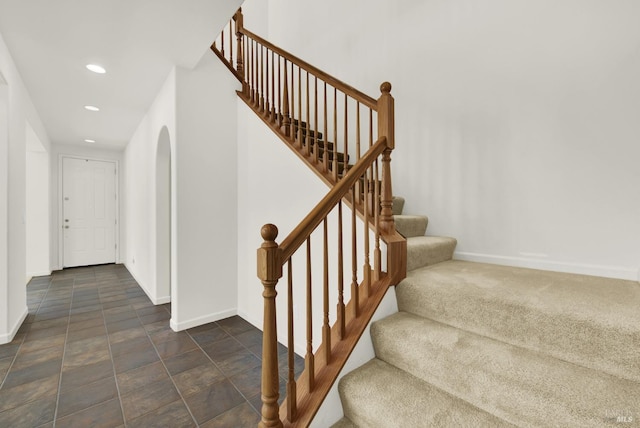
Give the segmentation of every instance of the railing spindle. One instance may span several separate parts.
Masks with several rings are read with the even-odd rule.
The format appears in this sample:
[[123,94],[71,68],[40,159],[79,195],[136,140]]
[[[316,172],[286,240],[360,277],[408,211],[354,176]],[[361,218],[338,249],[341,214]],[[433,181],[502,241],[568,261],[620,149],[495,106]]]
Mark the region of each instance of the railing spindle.
[[294,142],[296,140],[297,136],[295,125],[296,118],[295,113],[295,80],[294,65],[295,64],[291,63],[291,102],[290,106],[291,110],[291,138]]
[[309,375],[308,378],[308,387],[309,391],[312,391],[314,387],[315,374],[315,370],[313,348],[313,323],[312,316],[313,312],[312,299],[312,280],[311,257],[311,237],[309,236],[306,241],[307,245],[307,344],[305,360],[305,365]]
[[329,171],[328,161],[329,155],[329,146],[327,129],[328,127],[327,106],[328,102],[327,97],[327,84],[328,83],[324,82],[324,100],[323,115],[324,119],[323,128],[324,133],[323,134],[324,143],[323,154],[323,159],[324,173]]
[[221,53],[224,58],[225,56],[225,50],[224,46],[225,44],[224,35],[224,31],[222,31],[221,36]]
[[259,104],[260,112],[264,113],[265,109],[264,85],[264,78],[265,74],[264,67],[265,69],[264,62],[264,47],[260,46],[259,62],[260,64],[259,72],[260,88],[260,100]]
[[364,175],[363,186],[363,192],[365,200],[363,201],[364,219],[363,229],[364,247],[364,266],[363,264],[364,288],[363,293],[367,298],[371,293],[370,287],[371,281],[371,273],[370,256],[369,254],[370,250],[369,233],[370,235],[369,224],[369,172],[368,168]]
[[282,130],[282,119],[283,114],[282,109],[282,101],[283,97],[281,77],[281,57],[282,56],[278,55],[278,63],[277,61],[278,67],[277,66],[278,74],[278,94],[277,101],[276,120],[278,125]]
[[302,86],[301,82],[302,78],[302,71],[301,67],[298,67],[298,110],[297,135],[299,146],[301,148],[303,144],[302,133]]
[[309,84],[309,74],[310,73],[306,72],[306,127],[304,135],[305,149],[305,153],[308,157],[310,154],[310,147],[311,143],[310,138],[311,127],[310,112],[310,101],[309,97],[310,93]]
[[[357,271],[357,239],[356,216],[355,203],[352,208],[352,219],[351,223],[352,237],[352,273],[351,294],[351,298],[353,302],[354,317],[356,318],[360,315],[359,301],[359,291]],[[355,201],[356,195],[356,185],[354,184],[351,189],[352,195],[352,200]]]
[[381,275],[381,260],[380,239],[379,216],[379,212],[380,208],[379,201],[380,197],[379,192],[379,172],[378,161],[376,158],[375,165],[374,196],[374,204],[373,202],[375,216],[374,220],[375,238],[374,261],[374,280],[379,280]]
[[346,325],[345,318],[344,287],[344,268],[343,245],[343,219],[342,200],[338,204],[338,279],[338,295],[337,316],[337,320],[339,327],[339,336],[342,340],[345,336],[345,329]]
[[281,131],[283,131],[286,137],[291,137],[290,128],[291,123],[289,107],[288,80],[288,71],[287,60],[285,57],[284,62],[284,77],[282,97],[282,120]]
[[272,97],[271,101],[272,107],[271,105],[270,120],[271,122],[275,122],[276,118],[276,99],[280,100],[279,99],[279,93],[276,97],[275,90],[275,52],[271,50],[271,75],[272,79],[271,84],[271,93]]
[[228,36],[229,43],[229,50],[230,54],[229,57],[229,61],[232,65],[233,63],[233,38],[232,36],[233,20],[229,20],[229,38]]
[[331,358],[331,327],[329,323],[329,266],[328,243],[328,225],[327,218],[325,218],[323,224],[323,293],[323,307],[324,315],[322,331],[325,354],[325,363],[329,365]]
[[269,76],[270,78],[270,70],[269,51],[270,50],[266,49],[266,53],[265,66],[266,69],[264,73],[266,82],[266,92],[264,110],[265,116],[270,118],[270,114],[271,110],[270,105],[270,98],[273,94],[270,94],[270,84],[269,86],[270,81]]
[[333,169],[334,179],[336,183],[338,180],[338,167],[337,146],[338,144],[337,135],[337,90],[334,86],[334,133],[333,156]]
[[318,163],[318,134],[319,130],[318,117],[318,80],[316,75],[314,82],[314,125],[313,142],[314,162]]
[[294,356],[294,322],[293,299],[293,283],[292,258],[290,258],[287,263],[288,273],[288,371],[287,394],[287,417],[290,422],[295,421],[297,412],[297,396],[294,366],[295,365]]
[[[344,95],[344,152],[343,163],[344,163],[342,175],[344,177],[348,171],[348,155],[349,153],[348,146],[348,98],[346,92]],[[353,200],[355,204],[355,191],[353,194],[354,199]]]

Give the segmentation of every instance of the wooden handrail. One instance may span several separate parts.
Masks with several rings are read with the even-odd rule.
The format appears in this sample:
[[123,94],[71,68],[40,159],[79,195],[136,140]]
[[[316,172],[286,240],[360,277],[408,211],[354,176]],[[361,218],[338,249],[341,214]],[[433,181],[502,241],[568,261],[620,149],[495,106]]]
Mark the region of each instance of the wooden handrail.
[[336,205],[350,190],[359,178],[363,176],[366,170],[371,167],[376,158],[387,149],[386,145],[387,141],[385,137],[381,137],[362,157],[358,163],[350,169],[346,176],[338,182],[316,206],[285,239],[280,243],[280,260],[285,261],[295,252],[310,234],[322,221]]
[[[406,240],[396,232],[392,213],[391,154],[395,146],[394,103],[389,82],[382,83],[380,97],[376,100],[244,28],[242,12],[238,10],[211,48],[242,84],[239,96],[289,148],[295,152],[331,189],[279,245],[276,241],[278,228],[269,223],[260,230],[264,242],[257,252],[257,274],[263,285],[264,306],[261,397],[262,403],[260,427],[293,427],[309,425],[367,325],[389,286],[399,283],[406,275]],[[296,380],[294,370],[294,283],[293,257],[300,255],[303,267],[297,273],[304,272],[304,304],[298,294],[299,304],[306,307],[304,370]],[[286,400],[278,407],[279,381],[277,320],[287,322],[287,354],[288,374]],[[329,215],[337,215],[336,228],[337,248],[334,273],[329,271]],[[288,278],[286,316],[277,312],[276,287],[285,270]],[[330,322],[330,276],[337,274],[337,312],[332,326]],[[322,255],[312,255],[311,238],[322,222]],[[349,237],[343,246],[343,204],[351,207],[347,222]],[[314,278],[311,267],[317,263],[322,264],[322,279]],[[380,241],[386,244],[386,272],[382,267]],[[314,344],[314,325],[321,330],[321,344]],[[323,301],[314,305],[313,296],[319,287]],[[359,234],[365,237],[363,245],[359,244]]]
[[375,110],[377,109],[377,100],[369,96],[347,84],[325,72],[307,62],[269,42],[263,38],[244,28],[240,32],[256,41],[302,68],[340,90],[365,105]]

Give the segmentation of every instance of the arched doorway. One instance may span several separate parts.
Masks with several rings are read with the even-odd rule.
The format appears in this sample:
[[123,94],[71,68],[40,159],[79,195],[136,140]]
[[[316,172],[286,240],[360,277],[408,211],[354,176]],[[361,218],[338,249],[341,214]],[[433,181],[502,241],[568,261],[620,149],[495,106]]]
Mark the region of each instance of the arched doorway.
[[156,252],[156,295],[159,300],[166,302],[170,301],[171,291],[171,146],[169,133],[166,125],[161,131],[158,140],[156,160]]

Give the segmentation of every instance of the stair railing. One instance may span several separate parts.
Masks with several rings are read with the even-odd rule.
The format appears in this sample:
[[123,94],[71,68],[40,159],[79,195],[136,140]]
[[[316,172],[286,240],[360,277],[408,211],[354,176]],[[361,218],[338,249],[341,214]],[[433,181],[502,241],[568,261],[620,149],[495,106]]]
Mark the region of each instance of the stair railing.
[[[257,271],[264,288],[261,427],[308,426],[334,382],[389,286],[396,284],[406,276],[406,240],[395,231],[392,213],[391,153],[394,148],[394,103],[389,82],[382,83],[380,97],[375,99],[355,89],[245,29],[240,9],[211,48],[233,72],[243,85],[238,94],[278,136],[330,186],[331,190],[292,232],[279,245],[276,241],[279,229],[270,223],[262,227],[261,234],[264,241],[258,251]],[[276,286],[284,271],[287,279],[285,320],[287,325],[286,398],[279,407],[279,378],[276,295]],[[294,330],[294,291],[299,292],[293,269],[294,255],[303,268],[305,342],[304,371],[295,379]],[[321,254],[312,254],[311,238],[315,230],[321,241]],[[313,295],[316,289],[322,294],[322,311],[314,314]],[[335,317],[330,323],[330,296],[337,296]],[[321,326],[321,344],[313,341],[314,327]],[[320,282],[313,274],[320,264]],[[386,248],[386,270],[383,266],[383,247]],[[335,257],[332,262],[329,257],[330,250]],[[345,203],[351,212],[344,213]],[[344,227],[348,230],[345,244]]]

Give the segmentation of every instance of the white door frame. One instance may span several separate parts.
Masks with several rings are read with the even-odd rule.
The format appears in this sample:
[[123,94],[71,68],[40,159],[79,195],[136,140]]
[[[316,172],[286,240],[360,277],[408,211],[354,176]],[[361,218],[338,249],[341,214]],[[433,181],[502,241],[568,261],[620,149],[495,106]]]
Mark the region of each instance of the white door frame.
[[119,161],[112,159],[105,159],[83,156],[60,154],[58,165],[58,224],[55,226],[58,231],[58,269],[64,269],[64,226],[62,220],[64,215],[63,190],[63,160],[66,158],[87,160],[111,163],[115,164],[115,192],[116,196],[115,207],[115,245],[116,243],[115,261],[116,265],[120,263],[120,244],[119,240],[120,236],[120,206],[119,183]]

